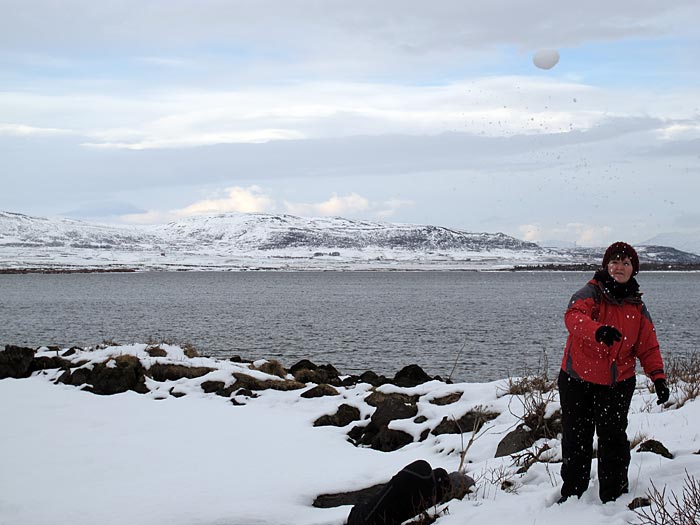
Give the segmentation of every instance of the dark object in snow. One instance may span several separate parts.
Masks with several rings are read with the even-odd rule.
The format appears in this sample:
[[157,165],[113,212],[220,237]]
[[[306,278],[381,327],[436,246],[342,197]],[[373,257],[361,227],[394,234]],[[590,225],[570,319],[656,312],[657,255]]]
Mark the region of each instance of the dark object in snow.
[[352,508],[347,521],[347,525],[398,525],[438,504],[456,497],[461,498],[475,485],[473,479],[458,472],[449,474],[442,468],[432,469],[429,463],[423,460],[418,460],[406,466],[378,491],[369,497],[362,498]]
[[167,357],[167,353],[164,349],[159,346],[151,346],[146,348],[146,351],[150,357]]
[[315,398],[327,396],[335,396],[340,395],[338,391],[332,386],[327,384],[320,384],[302,393],[300,397],[309,399],[310,398]]
[[416,386],[432,380],[432,379],[422,368],[415,364],[411,364],[403,368],[395,374],[392,383],[400,387],[404,387],[408,388]]
[[330,415],[325,415],[320,417],[314,422],[314,426],[332,426],[343,427],[351,423],[351,422],[359,420],[361,416],[359,409],[347,404],[343,404],[338,407],[337,413]]
[[640,444],[638,448],[638,452],[651,452],[664,457],[668,459],[673,459],[673,456],[667,448],[660,442],[656,440],[647,440]]
[[235,387],[233,384],[227,387],[223,381],[204,381],[200,386],[205,393],[214,393],[219,396],[224,397],[230,397]]
[[38,370],[57,369],[62,369],[66,370],[71,368],[72,366],[76,366],[69,361],[57,356],[38,356],[40,357],[35,357],[30,366],[30,373]]
[[212,368],[204,367],[192,367],[184,365],[170,364],[156,363],[149,368],[147,374],[153,379],[160,382],[167,381],[176,381],[183,378],[192,379],[203,376],[212,371]]
[[632,500],[628,505],[629,510],[635,510],[639,508],[651,506],[651,502],[649,498],[645,497],[637,497]]
[[361,501],[366,501],[376,496],[386,485],[386,483],[381,483],[362,489],[349,492],[329,494],[323,494],[316,497],[312,505],[317,508],[333,508],[346,505],[354,505]]
[[460,434],[466,432],[477,432],[485,422],[489,421],[498,417],[498,413],[478,411],[471,410],[457,419],[445,416],[432,432],[433,435],[452,434]]
[[369,422],[366,426],[353,428],[347,435],[357,444],[369,446],[374,449],[387,452],[397,450],[408,444],[413,442],[413,437],[405,432],[388,428],[389,423],[394,420],[412,418],[417,415],[416,396],[408,396],[404,394],[385,394],[376,392],[364,399],[369,405],[377,407]]
[[129,355],[122,355],[104,362],[95,364],[92,369],[82,368],[75,369],[72,373],[67,371],[59,377],[58,382],[75,386],[88,384],[87,391],[101,395],[110,395],[125,392],[130,390],[139,393],[148,393],[145,383],[145,371],[140,361],[137,357]]
[[442,397],[431,399],[429,402],[434,405],[443,406],[454,403],[460,400],[464,392],[454,392],[456,393],[449,394]]
[[4,351],[0,351],[0,379],[9,378],[22,378],[27,377],[31,374],[30,367],[35,355],[35,350],[29,348],[10,345],[6,345]]
[[316,364],[307,359],[302,359],[302,360],[293,365],[289,370],[290,373],[294,375],[297,371],[302,370],[315,370],[319,367]]
[[359,376],[362,382],[369,384],[375,387],[378,387],[383,385],[389,383],[389,381],[386,377],[382,375],[378,375],[372,371],[366,371]]

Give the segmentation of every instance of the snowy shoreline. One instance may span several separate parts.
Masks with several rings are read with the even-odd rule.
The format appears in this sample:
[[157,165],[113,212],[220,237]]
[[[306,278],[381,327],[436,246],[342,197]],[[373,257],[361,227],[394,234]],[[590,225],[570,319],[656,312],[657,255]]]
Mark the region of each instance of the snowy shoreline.
[[[0,444],[8,453],[0,479],[0,523],[71,523],[342,524],[351,507],[317,508],[312,504],[319,495],[357,490],[386,481],[405,464],[419,458],[452,471],[460,465],[460,454],[465,453],[467,472],[477,480],[477,490],[462,501],[454,500],[438,509],[438,524],[457,524],[479,517],[499,524],[532,515],[533,523],[630,523],[636,516],[626,505],[655,487],[680,494],[686,474],[700,478],[700,434],[695,423],[700,415],[700,403],[693,399],[683,403],[683,382],[672,382],[672,397],[666,407],[657,407],[647,379],[639,375],[627,433],[634,446],[630,471],[630,494],[605,506],[598,501],[595,463],[590,487],[582,499],[553,506],[558,492],[561,451],[555,424],[559,406],[556,390],[519,388],[538,384],[530,378],[510,378],[488,383],[449,383],[421,375],[415,368],[393,378],[344,376],[329,365],[292,366],[288,371],[273,361],[222,360],[196,356],[191,349],[168,345],[135,344],[84,349],[26,349],[22,351],[0,351],[0,372],[10,362],[23,368],[16,376],[0,380]],[[507,436],[524,436],[522,423],[533,401],[544,403],[544,418],[552,427],[521,450],[497,456]],[[659,441],[670,451],[670,458],[639,450],[642,442]],[[522,469],[534,455],[539,459]]]

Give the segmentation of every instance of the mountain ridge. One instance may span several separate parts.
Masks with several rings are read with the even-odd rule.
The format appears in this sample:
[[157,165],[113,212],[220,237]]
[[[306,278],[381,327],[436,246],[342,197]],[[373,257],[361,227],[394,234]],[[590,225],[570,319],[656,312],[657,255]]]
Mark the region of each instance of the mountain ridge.
[[[546,264],[591,264],[599,261],[605,248],[547,248],[500,233],[473,232],[439,226],[376,222],[335,217],[305,218],[287,214],[229,213],[187,217],[161,225],[115,226],[65,218],[34,217],[18,213],[0,211],[0,268],[113,267],[126,266],[137,269],[248,269],[255,268],[278,269],[497,269]],[[664,264],[700,264],[700,256],[669,247],[638,246],[642,261]]]

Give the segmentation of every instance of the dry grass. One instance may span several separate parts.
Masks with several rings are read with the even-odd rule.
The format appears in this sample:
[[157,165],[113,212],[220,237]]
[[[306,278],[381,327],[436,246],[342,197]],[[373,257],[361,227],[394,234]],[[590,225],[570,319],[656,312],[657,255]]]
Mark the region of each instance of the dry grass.
[[681,495],[671,492],[667,499],[665,486],[660,492],[652,483],[652,488],[649,493],[650,506],[634,510],[638,525],[697,525],[700,521],[700,481],[686,473],[686,477]]
[[680,356],[674,356],[666,362],[666,367],[667,379],[670,388],[677,399],[676,407],[679,408],[683,406],[688,402],[697,398],[700,396],[700,355],[697,351],[692,353]]

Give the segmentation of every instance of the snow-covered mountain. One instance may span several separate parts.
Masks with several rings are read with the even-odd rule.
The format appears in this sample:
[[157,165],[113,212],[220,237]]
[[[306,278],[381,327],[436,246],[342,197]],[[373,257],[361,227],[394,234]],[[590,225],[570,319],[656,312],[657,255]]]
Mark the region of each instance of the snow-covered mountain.
[[[430,269],[470,269],[505,268],[518,265],[587,263],[599,261],[604,249],[568,248],[549,249],[499,233],[476,233],[437,226],[381,223],[340,218],[304,218],[286,215],[232,213],[184,218],[167,224],[151,226],[110,226],[68,219],[42,218],[0,211],[0,269],[44,268],[63,269],[77,268],[194,269]],[[700,257],[669,248],[640,246],[640,256],[643,260],[667,263],[700,264]]]
[[665,233],[657,235],[646,241],[642,244],[653,245],[673,246],[684,251],[700,255],[700,230],[692,232],[681,232]]
[[198,247],[203,245],[241,251],[302,249],[383,249],[428,252],[437,250],[480,251],[490,251],[496,249],[526,251],[536,251],[540,249],[536,244],[519,240],[500,233],[474,233],[433,226],[382,223],[335,218],[303,218],[289,215],[249,214],[230,214],[190,217],[163,225],[154,227],[151,231],[175,244],[184,245],[194,242]]

